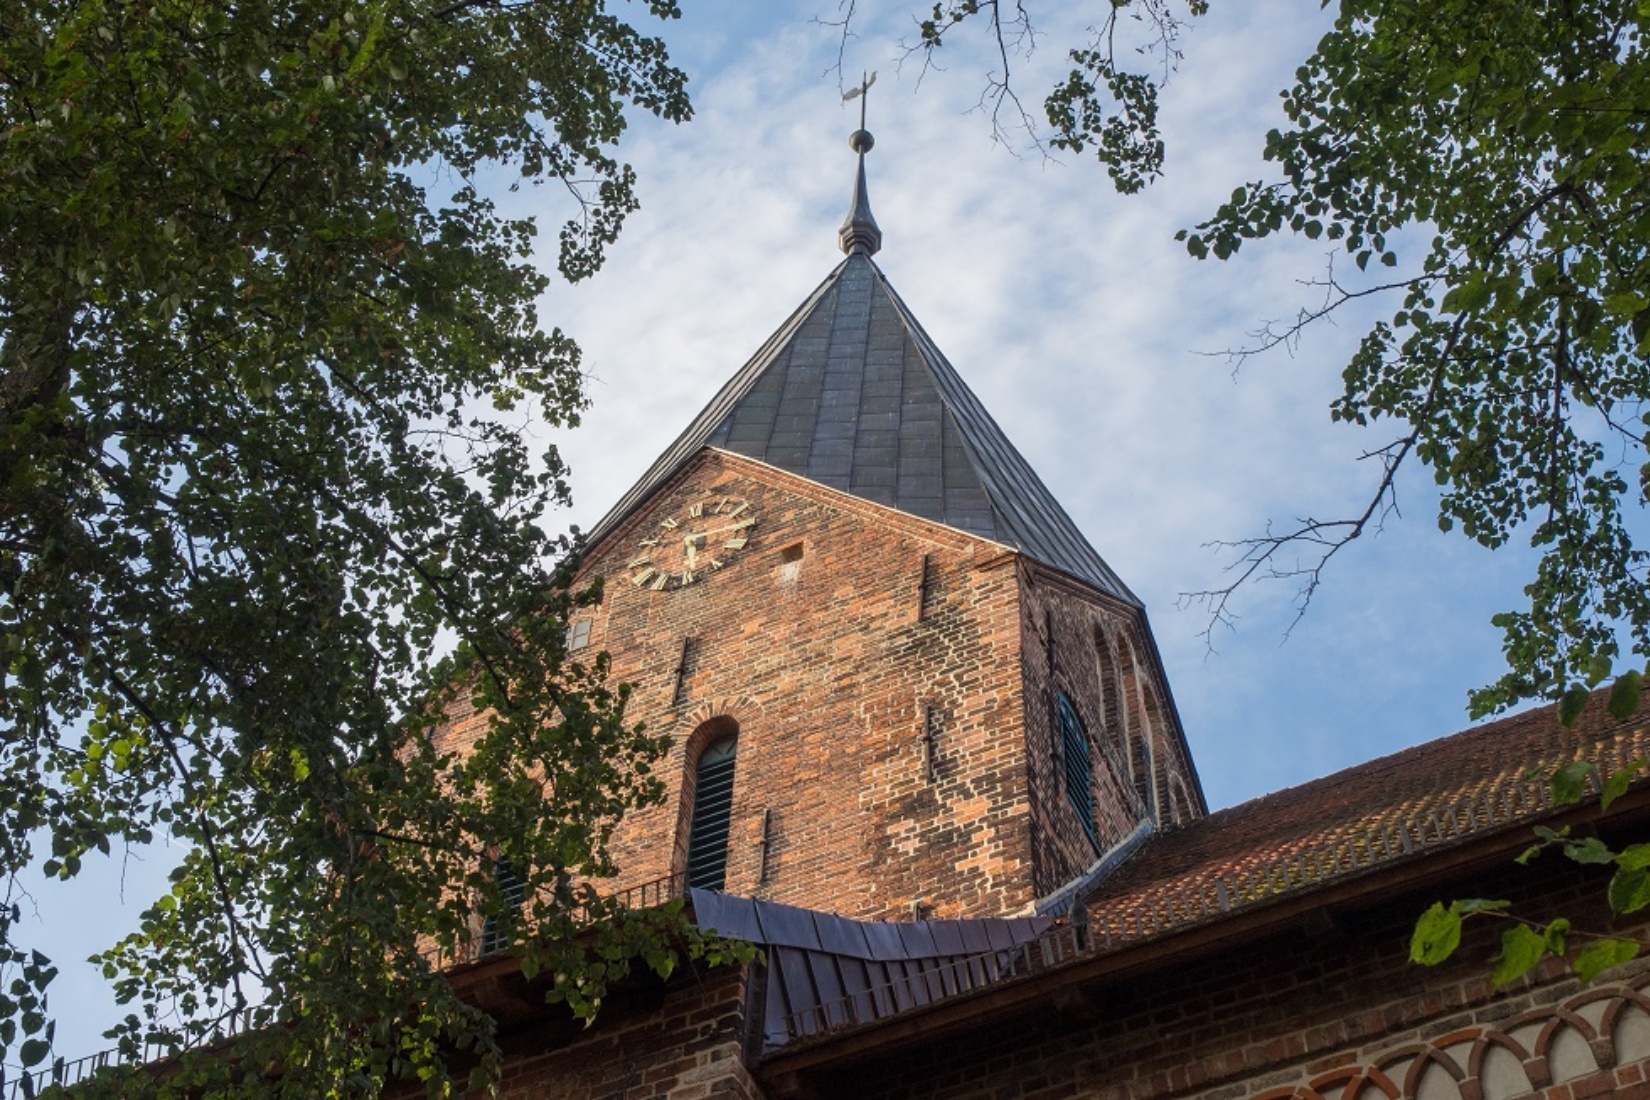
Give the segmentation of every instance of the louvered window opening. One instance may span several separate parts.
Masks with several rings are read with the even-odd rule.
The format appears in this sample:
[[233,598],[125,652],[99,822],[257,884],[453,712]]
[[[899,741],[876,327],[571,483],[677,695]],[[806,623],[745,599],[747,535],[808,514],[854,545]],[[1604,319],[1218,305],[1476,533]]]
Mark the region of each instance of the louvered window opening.
[[1094,815],[1094,806],[1091,775],[1092,769],[1090,747],[1086,730],[1072,702],[1063,692],[1057,696],[1057,714],[1068,797],[1090,841],[1098,844]]
[[736,754],[736,739],[726,738],[708,747],[698,760],[687,859],[687,886],[720,891],[725,885],[728,844]]
[[[500,889],[500,900],[507,909],[511,917],[510,924],[514,924],[514,919],[521,910],[524,894],[524,885],[515,872],[509,860],[501,858],[494,863],[494,874]],[[482,933],[481,953],[485,955],[503,951],[509,946],[509,938],[506,929],[498,916],[488,916],[484,921]]]

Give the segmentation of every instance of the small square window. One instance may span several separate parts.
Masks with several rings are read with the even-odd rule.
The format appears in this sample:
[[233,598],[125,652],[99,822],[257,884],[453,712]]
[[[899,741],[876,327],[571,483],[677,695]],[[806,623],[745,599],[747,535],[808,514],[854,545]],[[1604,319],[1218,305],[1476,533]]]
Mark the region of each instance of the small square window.
[[590,619],[584,619],[572,623],[567,630],[566,639],[566,647],[569,652],[574,652],[589,646],[592,624]]

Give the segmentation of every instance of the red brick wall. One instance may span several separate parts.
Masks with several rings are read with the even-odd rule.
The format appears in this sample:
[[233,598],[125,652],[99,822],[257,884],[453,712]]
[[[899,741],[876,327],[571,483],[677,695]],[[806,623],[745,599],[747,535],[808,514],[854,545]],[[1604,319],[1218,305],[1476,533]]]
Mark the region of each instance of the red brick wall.
[[[715,718],[739,724],[727,890],[864,918],[910,918],[914,903],[939,916],[981,916],[1019,909],[1033,899],[1023,750],[1018,591],[1014,557],[991,543],[841,494],[735,455],[705,454],[605,541],[587,563],[586,574],[607,577],[604,602],[593,614],[592,645],[612,654],[614,679],[638,684],[630,714],[675,741],[660,773],[672,795],[668,805],[633,815],[620,829],[614,846],[625,886],[675,870],[686,816],[680,799],[694,733]],[[690,501],[742,497],[758,520],[746,549],[727,556],[725,569],[681,590],[656,591],[633,584],[627,564],[665,516],[683,517]],[[684,637],[694,639],[680,705],[673,705]],[[932,778],[925,743],[925,708],[933,710]],[[925,608],[920,597],[925,555],[931,583]],[[801,560],[785,561],[787,550],[800,546]]]
[[[613,850],[623,877],[605,888],[619,890],[682,870],[691,809],[693,764],[714,733],[738,730],[727,890],[867,919],[985,916],[1016,912],[1088,869],[1098,854],[1069,806],[1055,744],[1046,631],[1055,630],[1057,686],[1075,699],[1095,744],[1091,754],[1100,848],[1116,843],[1155,805],[1189,813],[1186,798],[1171,799],[1168,783],[1193,784],[1180,733],[1165,719],[1167,690],[1147,656],[1142,614],[1027,562],[996,544],[848,496],[738,456],[707,451],[602,542],[585,564],[584,578],[606,577],[604,604],[588,612],[591,648],[611,654],[613,680],[637,685],[629,715],[674,741],[659,773],[669,793],[666,805],[633,814],[619,829]],[[724,568],[662,591],[634,583],[644,569],[680,556],[680,533],[695,523],[713,527],[717,503],[734,498],[757,520],[744,549],[720,554]],[[452,748],[476,731],[479,717],[458,712],[440,735]],[[700,518],[687,515],[694,501],[705,504]]]
[[[1034,874],[1038,896],[1050,893],[1088,869],[1098,857],[1148,817],[1173,825],[1201,812],[1190,792],[1197,788],[1181,731],[1173,725],[1167,686],[1150,661],[1144,617],[1139,610],[1101,596],[1030,563],[1023,563],[1021,622],[1026,714],[1025,726],[1034,832]],[[1065,693],[1075,705],[1088,732],[1098,846],[1087,837],[1069,800],[1053,708],[1056,691]]]
[[758,1100],[762,1095],[743,1063],[744,1014],[742,974],[731,969],[676,983],[655,1008],[605,1011],[591,1029],[569,1045],[536,1043],[530,1033],[506,1038],[507,1059],[501,1095],[507,1100],[701,1100]]

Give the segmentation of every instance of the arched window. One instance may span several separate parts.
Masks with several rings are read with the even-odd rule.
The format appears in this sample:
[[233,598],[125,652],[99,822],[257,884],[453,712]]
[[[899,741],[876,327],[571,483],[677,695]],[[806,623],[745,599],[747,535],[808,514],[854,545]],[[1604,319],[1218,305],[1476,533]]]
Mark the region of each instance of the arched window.
[[522,905],[524,886],[508,859],[501,857],[494,861],[494,875],[500,891],[500,903],[508,919],[503,919],[497,914],[487,916],[483,923],[481,942],[481,954],[486,955],[505,950],[509,945],[509,929],[515,925]]
[[737,736],[729,735],[712,742],[698,757],[693,788],[693,806],[686,857],[687,886],[720,891],[725,883],[737,742]]
[[1091,842],[1098,844],[1094,815],[1094,803],[1092,785],[1092,766],[1088,734],[1072,701],[1062,692],[1057,695],[1057,717],[1068,798]]
[[1160,804],[1155,790],[1154,739],[1157,735],[1156,710],[1151,703],[1142,701],[1132,642],[1125,638],[1118,652],[1122,665],[1122,679],[1129,717],[1129,760],[1131,777],[1143,809],[1156,821],[1160,816]]

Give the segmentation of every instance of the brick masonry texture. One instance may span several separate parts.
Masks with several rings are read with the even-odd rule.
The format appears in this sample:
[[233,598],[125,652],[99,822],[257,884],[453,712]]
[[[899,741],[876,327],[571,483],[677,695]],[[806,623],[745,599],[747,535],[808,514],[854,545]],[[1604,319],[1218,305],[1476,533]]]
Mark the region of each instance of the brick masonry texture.
[[[715,738],[738,732],[727,890],[865,919],[990,916],[1018,912],[1082,873],[1148,815],[1170,823],[1202,813],[1196,782],[1139,609],[1040,567],[999,544],[843,494],[743,457],[707,450],[594,549],[580,577],[605,579],[603,604],[587,612],[591,647],[612,655],[612,681],[636,684],[628,715],[673,741],[658,773],[667,788],[666,804],[635,813],[620,826],[612,847],[622,878],[602,888],[616,891],[682,871],[692,802],[693,762]],[[1067,795],[1053,708],[1056,690],[1072,698],[1089,732],[1098,844],[1085,835]],[[645,569],[682,567],[681,532],[728,525],[728,500],[747,504],[741,518],[757,518],[742,549],[697,548],[723,563],[686,586],[655,590]],[[459,749],[485,719],[459,707],[439,735],[442,749]]]
[[[631,713],[674,741],[663,774],[671,804],[636,815],[620,829],[614,849],[627,886],[681,869],[694,762],[710,739],[737,728],[739,736],[727,890],[867,918],[966,917],[1014,913],[1071,879],[1157,807],[1174,820],[1200,812],[1196,783],[1137,609],[1035,566],[1000,545],[837,492],[738,456],[709,450],[612,534],[586,564],[585,575],[606,577],[604,604],[593,615],[591,643],[612,654],[614,679],[638,684]],[[725,567],[677,590],[635,584],[641,557],[669,558],[673,547],[645,547],[642,540],[687,529],[689,506],[701,501],[706,518],[725,499],[745,501],[758,521],[745,548],[725,555]],[[1100,849],[1084,834],[1065,794],[1053,721],[1051,685],[1073,697],[1089,726]],[[1055,630],[1055,673],[1049,674],[1048,629]]]
[[[571,1042],[566,1021],[559,1019],[540,1030],[524,1027],[500,1038],[506,1057],[500,1096],[507,1100],[760,1100],[765,1096],[742,1061],[745,1029],[743,975],[727,968],[716,973],[691,976],[630,1004],[606,1009],[590,1030],[575,1030]],[[404,1092],[397,1100],[424,1096],[421,1090]]]
[[[1487,921],[1471,927],[1458,960],[1437,969],[1407,963],[1408,930],[1431,894],[1410,896],[1336,909],[1296,927],[1230,946],[1160,954],[1079,985],[1046,981],[1044,991],[1005,1010],[985,1009],[951,1029],[917,1030],[892,1049],[856,1052],[851,1042],[825,1063],[800,1072],[756,1058],[745,973],[733,968],[687,976],[611,1006],[587,1032],[556,1025],[518,1030],[503,1039],[510,1054],[504,1092],[511,1100],[648,1100],[852,1098],[859,1100],[1375,1100],[1404,1097],[1419,1100],[1587,1100],[1591,1097],[1650,1098],[1650,962],[1622,968],[1585,987],[1553,964],[1498,992],[1486,978],[1501,925]],[[1600,874],[1551,859],[1528,872],[1507,867],[1446,885],[1452,895],[1510,896],[1522,914],[1541,920],[1561,911],[1583,927],[1600,927]],[[1615,932],[1643,935],[1650,927],[1630,921]]]
[[[1087,870],[1097,857],[1127,836],[1141,820],[1149,819],[1171,828],[1203,815],[1204,806],[1183,734],[1175,723],[1167,686],[1150,644],[1143,613],[1022,559],[1021,654],[1025,691],[1028,772],[1034,822],[1034,875],[1039,896],[1050,893]],[[1097,841],[1089,840],[1067,795],[1055,714],[1055,697],[1062,692],[1073,702],[1091,740],[1091,773]]]
[[[592,644],[612,654],[613,679],[637,684],[630,714],[674,742],[660,773],[670,793],[666,805],[635,814],[621,826],[613,846],[624,887],[681,870],[690,796],[691,762],[714,735],[736,727],[739,736],[726,890],[868,919],[910,917],[914,905],[940,916],[984,916],[1023,908],[1033,897],[1019,661],[1019,591],[1013,561],[995,544],[826,489],[753,461],[713,451],[704,453],[607,539],[586,564],[585,575],[606,577],[604,600],[593,616]],[[676,591],[634,584],[628,567],[667,517],[683,520],[692,502],[740,498],[758,520],[744,549],[724,555],[726,567]]]

